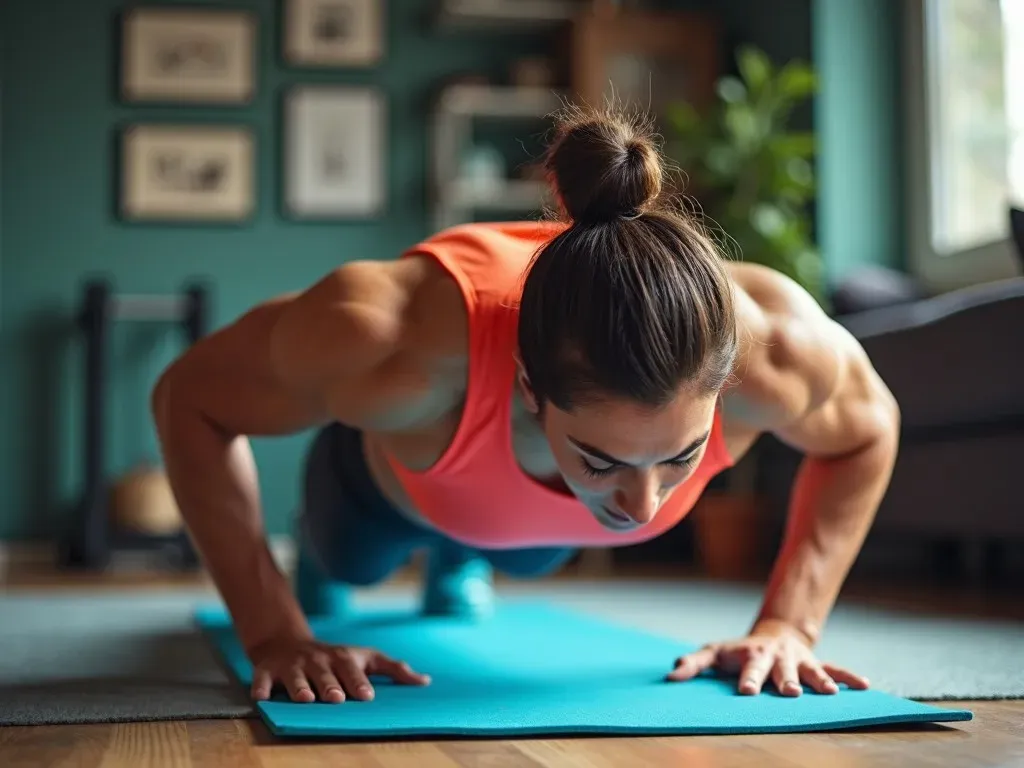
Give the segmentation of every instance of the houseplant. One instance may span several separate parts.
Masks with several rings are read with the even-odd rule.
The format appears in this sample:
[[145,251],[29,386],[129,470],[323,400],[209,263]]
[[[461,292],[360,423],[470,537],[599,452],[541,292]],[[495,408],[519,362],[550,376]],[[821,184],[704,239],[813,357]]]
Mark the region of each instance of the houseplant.
[[[815,243],[810,208],[815,192],[815,176],[812,164],[815,148],[814,134],[790,127],[792,115],[817,89],[817,75],[807,64],[793,60],[777,68],[760,49],[747,45],[737,50],[737,74],[721,76],[716,85],[717,98],[710,109],[699,110],[689,103],[672,104],[664,116],[667,155],[678,165],[688,183],[686,200],[730,257],[767,266],[789,276],[803,287],[828,311],[822,260]],[[707,575],[737,580],[759,573],[770,552],[765,507],[756,491],[757,446],[730,472],[723,492],[706,492],[692,514],[699,557]]]
[[688,103],[675,103],[666,110],[666,153],[689,180],[690,203],[697,203],[711,231],[718,234],[725,249],[735,258],[768,266],[793,278],[825,306],[826,300],[822,260],[814,240],[809,206],[815,194],[815,177],[812,161],[815,149],[814,133],[791,129],[792,112],[814,94],[818,77],[808,64],[794,59],[777,68],[760,48],[745,45],[737,50],[738,75],[728,74],[717,80],[717,99],[709,110],[700,111]]

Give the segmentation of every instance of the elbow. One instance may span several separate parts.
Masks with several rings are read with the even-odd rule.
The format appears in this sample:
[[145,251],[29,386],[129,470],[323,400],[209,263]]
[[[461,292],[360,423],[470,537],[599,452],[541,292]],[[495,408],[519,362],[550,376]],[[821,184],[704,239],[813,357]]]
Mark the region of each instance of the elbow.
[[149,403],[151,416],[159,437],[165,439],[168,429],[172,424],[181,422],[187,413],[195,412],[195,405],[191,402],[192,398],[187,394],[191,391],[185,381],[185,371],[180,358],[162,371],[150,393]]
[[163,435],[165,431],[165,425],[169,422],[172,409],[173,396],[176,388],[177,370],[174,363],[161,373],[151,391],[149,401],[151,416],[156,427],[158,435]]

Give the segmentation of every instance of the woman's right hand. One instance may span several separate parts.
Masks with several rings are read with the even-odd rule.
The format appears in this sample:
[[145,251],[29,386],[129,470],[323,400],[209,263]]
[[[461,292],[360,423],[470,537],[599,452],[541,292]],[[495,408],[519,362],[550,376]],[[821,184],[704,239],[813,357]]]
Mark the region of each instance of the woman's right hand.
[[373,648],[331,645],[312,640],[290,638],[264,643],[249,653],[254,671],[251,693],[255,700],[268,700],[274,685],[279,683],[286,689],[291,700],[310,704],[318,699],[325,702],[339,703],[351,698],[365,701],[374,698],[374,690],[367,675],[381,675],[389,677],[399,684],[426,685],[430,683],[430,676],[412,670],[406,662],[395,660]]

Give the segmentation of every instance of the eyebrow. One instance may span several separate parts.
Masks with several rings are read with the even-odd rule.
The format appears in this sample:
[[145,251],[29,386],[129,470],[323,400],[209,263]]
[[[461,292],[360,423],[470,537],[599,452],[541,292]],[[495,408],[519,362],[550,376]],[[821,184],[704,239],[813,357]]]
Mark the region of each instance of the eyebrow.
[[[625,466],[631,466],[626,462],[618,459],[595,447],[581,441],[577,440],[570,435],[566,438],[580,450],[595,458],[602,460],[610,464]],[[710,433],[709,431],[695,440],[681,452],[663,463],[681,460],[694,452],[709,439]]]

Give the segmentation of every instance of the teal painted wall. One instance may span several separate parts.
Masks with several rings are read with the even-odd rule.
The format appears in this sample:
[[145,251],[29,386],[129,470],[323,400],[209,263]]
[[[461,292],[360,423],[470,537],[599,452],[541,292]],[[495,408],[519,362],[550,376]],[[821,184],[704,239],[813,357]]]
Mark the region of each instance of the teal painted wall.
[[900,59],[901,3],[890,0],[814,0],[812,15],[815,64],[820,72],[821,87],[814,114],[819,143],[818,236],[826,257],[830,279],[840,280],[861,266],[874,264],[903,270],[903,210],[901,134]]
[[[259,14],[258,94],[250,107],[209,109],[141,107],[119,103],[116,96],[118,0],[6,0],[2,3],[3,95],[2,281],[0,291],[0,539],[43,538],[62,531],[81,486],[82,394],[82,345],[70,328],[81,279],[90,274],[109,275],[120,292],[175,292],[193,275],[208,278],[214,287],[214,326],[225,324],[252,305],[278,292],[302,288],[339,263],[358,257],[390,258],[429,231],[425,200],[426,147],[425,116],[432,91],[450,74],[472,69],[501,79],[514,56],[538,49],[538,40],[522,37],[498,42],[492,34],[437,37],[423,22],[432,0],[388,0],[387,58],[377,69],[306,73],[281,66],[276,23],[279,10],[276,0],[217,2],[216,7],[245,8]],[[307,224],[288,221],[279,214],[281,174],[277,163],[282,93],[289,84],[326,81],[372,83],[388,97],[388,208],[382,219],[364,222]],[[132,120],[215,121],[252,126],[258,143],[258,211],[253,223],[240,226],[144,226],[123,224],[115,218],[115,156],[118,127]],[[175,329],[126,325],[115,330],[109,398],[110,472],[117,473],[140,459],[157,456],[146,396],[158,372],[182,347]],[[254,441],[269,531],[286,532],[296,498],[299,461],[308,433],[287,438]]]

